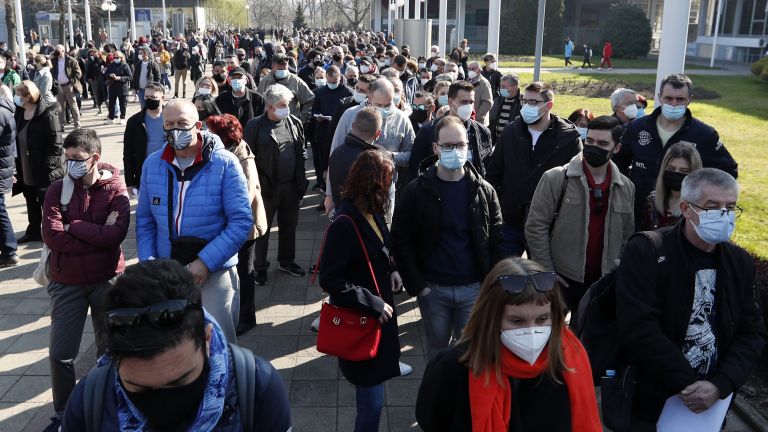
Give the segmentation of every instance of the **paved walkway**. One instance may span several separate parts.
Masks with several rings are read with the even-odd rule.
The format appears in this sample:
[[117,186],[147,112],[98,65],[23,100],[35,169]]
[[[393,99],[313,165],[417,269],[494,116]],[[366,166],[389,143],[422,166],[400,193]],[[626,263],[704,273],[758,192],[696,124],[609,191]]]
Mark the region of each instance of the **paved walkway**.
[[[271,361],[281,374],[289,391],[295,432],[353,431],[355,396],[354,388],[339,375],[336,359],[321,355],[315,348],[316,336],[310,329],[310,323],[320,312],[322,291],[307,278],[299,278],[277,273],[274,263],[267,286],[258,288],[256,296],[258,327],[239,339],[239,343]],[[47,425],[52,414],[49,369],[47,355],[50,305],[47,292],[32,281],[31,274],[38,261],[41,243],[20,245],[18,253],[22,261],[18,266],[0,270],[0,431],[40,431]],[[396,296],[403,361],[414,367],[413,375],[391,380],[386,385],[386,406],[382,418],[381,431],[405,431],[420,430],[415,422],[414,407],[418,388],[425,364],[423,331],[416,302],[405,295]],[[305,199],[301,209],[297,234],[297,263],[306,269],[316,260],[327,219],[313,209],[321,200],[317,194],[310,194]],[[93,110],[85,108],[83,126],[97,129],[103,145],[103,160],[122,168],[122,145],[123,125],[104,126],[102,117],[96,117]],[[84,375],[95,362],[92,327],[87,322],[77,364],[78,376]],[[26,227],[25,203],[20,195],[8,199],[8,208],[18,237]],[[135,233],[132,224],[123,247],[129,265],[136,262]],[[739,422],[733,422],[729,431],[749,431]],[[270,247],[270,259],[275,263],[276,241]],[[129,116],[138,110],[138,104],[129,103]],[[83,107],[90,106],[91,101],[83,101]]]
[[[611,70],[599,70],[596,68],[589,69],[569,68],[555,67],[557,68],[542,68],[541,71],[544,74],[554,73],[597,74],[613,75],[632,74],[647,74],[656,75],[656,69],[648,68],[618,68]],[[696,69],[692,68],[687,70],[685,74],[692,75],[736,76],[751,75],[748,65],[731,65],[726,68],[720,69]],[[507,73],[511,72],[518,73],[534,73],[534,67],[525,67],[523,68],[500,68],[501,73]]]

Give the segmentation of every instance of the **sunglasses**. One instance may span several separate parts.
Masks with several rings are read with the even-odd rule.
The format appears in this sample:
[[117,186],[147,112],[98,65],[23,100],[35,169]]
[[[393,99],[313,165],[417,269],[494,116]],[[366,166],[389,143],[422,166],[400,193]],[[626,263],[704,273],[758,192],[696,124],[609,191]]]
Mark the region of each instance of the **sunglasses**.
[[544,293],[549,292],[554,288],[556,281],[556,272],[539,272],[523,275],[504,275],[500,276],[496,279],[496,283],[506,292],[512,294],[518,294],[522,292],[528,284],[532,285],[537,292]]
[[111,330],[117,330],[127,328],[133,328],[139,325],[143,318],[147,320],[152,327],[163,330],[173,329],[179,327],[189,310],[198,310],[202,311],[202,306],[184,299],[175,299],[153,304],[143,308],[120,308],[111,310],[106,313],[106,320],[107,328]]

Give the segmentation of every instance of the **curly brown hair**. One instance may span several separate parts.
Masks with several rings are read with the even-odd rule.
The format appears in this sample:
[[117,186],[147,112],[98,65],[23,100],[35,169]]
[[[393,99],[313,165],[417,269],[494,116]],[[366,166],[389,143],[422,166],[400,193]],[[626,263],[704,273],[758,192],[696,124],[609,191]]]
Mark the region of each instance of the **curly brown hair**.
[[342,189],[342,197],[351,200],[359,211],[374,214],[384,214],[388,212],[390,204],[389,193],[392,182],[394,170],[394,162],[380,150],[366,150],[359,155],[351,167],[350,172]]

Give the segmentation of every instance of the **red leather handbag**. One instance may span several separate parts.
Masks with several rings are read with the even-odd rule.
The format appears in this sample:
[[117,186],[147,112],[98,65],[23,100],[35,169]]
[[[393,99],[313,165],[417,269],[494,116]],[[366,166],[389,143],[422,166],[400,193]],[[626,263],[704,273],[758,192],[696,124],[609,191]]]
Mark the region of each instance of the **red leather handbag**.
[[[367,316],[355,309],[333,305],[325,301],[321,308],[317,342],[317,350],[322,353],[337,357],[349,361],[365,361],[374,358],[377,354],[381,336],[381,325],[377,317]],[[347,215],[340,215],[336,218],[346,218],[352,223],[365,256],[377,294],[380,298],[381,295],[368,253],[357,226],[353,219]],[[316,268],[319,273],[320,256]],[[322,248],[324,249],[325,239]]]

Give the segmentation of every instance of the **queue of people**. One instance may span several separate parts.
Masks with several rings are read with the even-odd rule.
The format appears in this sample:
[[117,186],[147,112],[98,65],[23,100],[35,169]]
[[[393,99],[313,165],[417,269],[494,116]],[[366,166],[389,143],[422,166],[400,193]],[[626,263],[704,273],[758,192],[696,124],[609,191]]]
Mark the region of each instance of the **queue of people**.
[[[49,59],[35,57],[34,79],[0,87],[0,127],[13,135],[12,142],[0,141],[0,192],[15,173],[14,191],[25,194],[29,224],[20,242],[43,241],[50,253],[45,262],[53,312],[50,353],[55,415],[51,430],[135,430],[291,430],[288,399],[280,377],[268,362],[237,346],[237,339],[256,326],[256,290],[270,283],[269,236],[278,228],[277,270],[300,279],[308,274],[296,261],[296,236],[302,200],[311,185],[306,161],[311,161],[329,224],[315,272],[331,306],[379,324],[376,349],[363,361],[339,355],[339,369],[356,390],[355,432],[378,431],[384,400],[384,382],[413,371],[401,361],[397,306],[403,292],[416,298],[425,330],[428,363],[416,401],[416,418],[424,431],[602,431],[593,379],[616,371],[591,369],[592,353],[582,345],[575,322],[597,319],[579,305],[594,285],[612,276],[620,347],[637,375],[634,400],[629,401],[629,431],[653,431],[669,397],[679,397],[692,413],[701,413],[743,386],[765,343],[765,328],[753,298],[754,265],[744,250],[729,242],[739,215],[737,165],[714,129],[692,116],[693,82],[683,74],[663,79],[653,112],[644,115],[645,99],[631,89],[616,89],[602,116],[585,109],[558,116],[555,92],[544,82],[523,83],[518,75],[500,73],[494,53],[470,62],[467,40],[445,57],[433,46],[429,58],[411,56],[409,46],[395,47],[383,33],[283,30],[269,42],[256,31],[192,33],[168,39],[160,35],[102,49],[86,44],[86,60],[56,47]],[[124,173],[101,159],[101,143],[95,130],[81,128],[77,101],[88,87],[96,107],[108,100],[108,121],[125,121],[131,90],[142,109],[128,119],[123,141]],[[75,385],[74,362],[89,306],[101,356],[97,367]],[[138,199],[135,218],[139,264],[126,268],[121,248],[130,220],[130,199]],[[8,218],[1,215],[0,265],[14,265],[16,242]],[[657,229],[662,239],[659,248],[635,232]],[[333,335],[334,328],[314,323],[315,330]],[[74,127],[63,140],[68,111]],[[187,72],[193,77],[191,92],[186,90]]]

